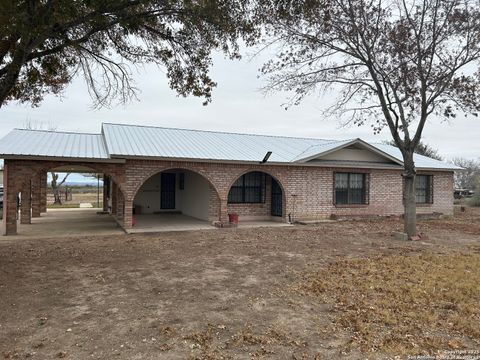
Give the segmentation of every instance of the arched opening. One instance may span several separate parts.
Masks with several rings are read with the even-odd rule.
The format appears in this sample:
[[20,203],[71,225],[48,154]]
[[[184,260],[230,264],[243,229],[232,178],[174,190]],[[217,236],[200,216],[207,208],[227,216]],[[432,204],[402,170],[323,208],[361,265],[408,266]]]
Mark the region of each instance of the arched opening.
[[175,168],[159,172],[149,177],[138,189],[133,200],[134,231],[157,231],[193,229],[210,227],[214,221],[218,221],[220,214],[220,199],[216,190],[209,180],[199,173],[187,169]]
[[283,187],[279,180],[267,173],[262,171],[249,171],[239,176],[233,183],[229,189],[227,207],[228,213],[235,213],[239,215],[239,218],[248,221],[259,221],[266,220],[285,221],[285,196]]
[[[103,193],[103,175],[97,174],[95,170],[86,166],[59,166],[46,170],[47,182],[47,210],[66,208],[101,208]],[[35,195],[35,191],[32,191],[32,195]]]

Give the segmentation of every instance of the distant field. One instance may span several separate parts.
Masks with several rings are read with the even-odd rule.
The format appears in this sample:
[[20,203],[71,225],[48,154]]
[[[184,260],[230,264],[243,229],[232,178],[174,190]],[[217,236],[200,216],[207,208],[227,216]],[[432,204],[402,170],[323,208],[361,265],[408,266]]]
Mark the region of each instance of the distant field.
[[61,188],[62,200],[62,205],[53,205],[54,197],[50,187],[48,188],[47,203],[48,207],[53,208],[72,208],[79,207],[79,203],[91,203],[95,207],[99,207],[97,203],[97,198],[101,205],[103,197],[103,187],[100,187],[98,195],[97,192],[97,187],[91,186],[69,186],[68,188],[71,193],[71,199],[67,200],[65,196],[66,188]]

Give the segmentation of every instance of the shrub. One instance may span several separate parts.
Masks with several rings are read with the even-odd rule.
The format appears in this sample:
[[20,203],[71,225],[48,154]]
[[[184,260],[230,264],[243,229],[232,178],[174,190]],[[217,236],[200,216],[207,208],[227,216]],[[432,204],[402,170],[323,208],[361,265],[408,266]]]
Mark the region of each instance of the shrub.
[[480,207],[480,192],[477,191],[472,198],[469,199],[468,203],[470,206],[479,207]]
[[472,198],[468,202],[470,206],[479,207],[480,207],[480,177],[477,177],[476,181],[475,192]]

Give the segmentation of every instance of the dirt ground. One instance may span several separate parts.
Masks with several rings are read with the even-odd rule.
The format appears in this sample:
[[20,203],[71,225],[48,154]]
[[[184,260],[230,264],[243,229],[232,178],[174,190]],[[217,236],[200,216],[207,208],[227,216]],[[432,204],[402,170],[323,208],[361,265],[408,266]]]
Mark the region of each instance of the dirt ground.
[[11,359],[345,359],[396,358],[391,354],[376,352],[363,353],[360,349],[346,349],[351,333],[328,331],[334,309],[317,299],[293,290],[304,274],[322,269],[330,264],[348,259],[397,254],[404,256],[422,253],[449,254],[470,252],[480,246],[480,210],[468,209],[467,213],[458,213],[455,218],[420,222],[419,227],[429,238],[418,242],[404,242],[393,240],[390,233],[403,225],[397,220],[340,222],[272,229],[231,229],[176,233],[25,240],[0,239],[0,358]]

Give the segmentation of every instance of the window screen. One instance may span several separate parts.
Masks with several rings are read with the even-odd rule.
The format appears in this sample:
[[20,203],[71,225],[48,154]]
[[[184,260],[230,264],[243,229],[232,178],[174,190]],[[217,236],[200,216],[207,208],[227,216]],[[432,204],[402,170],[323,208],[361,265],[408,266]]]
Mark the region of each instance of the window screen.
[[335,204],[341,205],[354,204],[368,204],[367,179],[367,174],[361,173],[339,173],[335,173]]
[[423,204],[433,203],[432,175],[416,175],[415,180],[415,185],[416,203]]
[[228,198],[228,203],[261,203],[265,202],[265,189],[266,187],[265,174],[260,172],[250,172],[240,177],[232,186],[229,193]]

